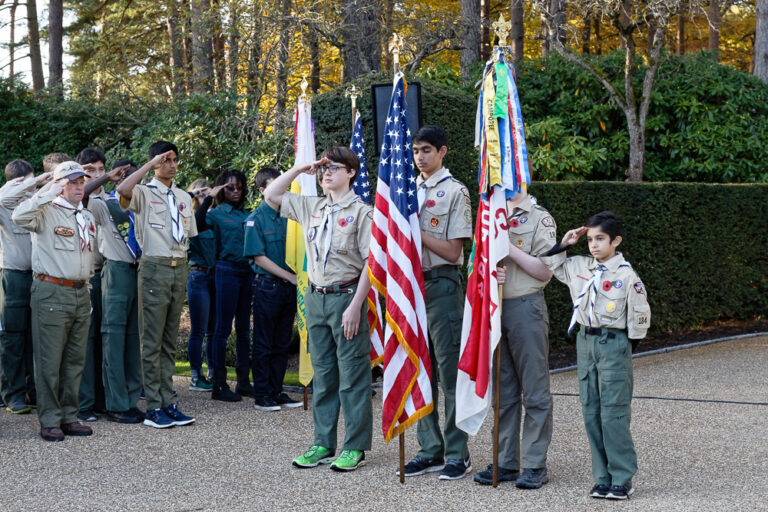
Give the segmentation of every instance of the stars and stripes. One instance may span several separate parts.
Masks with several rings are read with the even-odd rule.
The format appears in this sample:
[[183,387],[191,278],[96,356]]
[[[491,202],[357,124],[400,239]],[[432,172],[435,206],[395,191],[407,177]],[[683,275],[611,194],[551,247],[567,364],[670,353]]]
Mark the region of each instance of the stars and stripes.
[[355,193],[368,204],[371,204],[370,183],[367,165],[363,131],[362,117],[357,111],[355,120],[353,132],[350,144],[350,148],[357,156],[360,161],[360,169],[353,183],[352,187]]
[[[385,298],[384,367],[382,430],[386,441],[401,433],[419,419],[432,411],[431,377],[432,372],[427,341],[427,330],[423,275],[421,267],[421,237],[418,219],[417,188],[405,100],[406,84],[403,74],[398,73],[395,77],[381,151],[368,264],[372,287],[375,291],[374,306],[380,304],[379,295]],[[379,323],[382,316],[377,308]]]

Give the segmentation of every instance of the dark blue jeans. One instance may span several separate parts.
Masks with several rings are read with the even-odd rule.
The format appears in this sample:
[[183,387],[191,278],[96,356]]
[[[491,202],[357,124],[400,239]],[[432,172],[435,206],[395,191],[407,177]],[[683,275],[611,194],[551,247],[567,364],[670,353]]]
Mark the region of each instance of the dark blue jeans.
[[215,318],[216,318],[213,348],[213,366],[215,370],[226,370],[225,359],[227,342],[232,329],[232,323],[234,318],[236,337],[236,368],[238,377],[247,376],[250,370],[250,321],[253,272],[247,264],[242,265],[225,261],[218,261],[215,272],[216,304]]
[[191,326],[188,344],[188,356],[192,378],[202,376],[202,346],[203,340],[207,334],[206,352],[205,350],[207,364],[212,368],[212,350],[215,321],[215,279],[214,274],[192,269],[189,273],[187,287],[187,296]]
[[254,397],[278,396],[282,391],[283,379],[286,371],[293,324],[297,308],[296,287],[279,279],[268,276],[257,275],[253,284],[253,340],[252,361]]

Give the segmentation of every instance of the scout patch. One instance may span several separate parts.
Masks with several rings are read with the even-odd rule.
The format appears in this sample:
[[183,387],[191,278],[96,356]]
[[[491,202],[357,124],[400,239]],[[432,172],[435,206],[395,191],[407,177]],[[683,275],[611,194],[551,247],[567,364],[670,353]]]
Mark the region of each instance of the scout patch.
[[66,237],[70,237],[74,236],[75,232],[74,229],[66,226],[58,226],[54,228],[54,233],[58,235]]
[[555,223],[552,217],[548,216],[544,218],[541,221],[544,226],[549,227],[554,227]]
[[151,204],[164,205],[165,203],[161,201],[151,201],[150,200]]
[[179,203],[178,208],[179,206],[179,211],[184,211],[185,207],[186,207],[184,203]]
[[462,193],[467,201],[469,201],[470,200],[470,196],[467,188],[462,188]]
[[642,281],[637,281],[639,282],[635,282],[633,286],[637,294],[645,294],[645,290]]
[[252,227],[254,226],[254,222],[253,220],[249,220],[247,221],[246,222],[246,227]]
[[511,219],[510,222],[510,227],[518,227],[519,223],[518,219]]
[[425,204],[427,206],[425,207],[430,207],[430,208],[435,206],[435,204],[436,204],[434,200],[427,200]]
[[369,219],[373,219],[373,211],[369,211],[367,214],[367,216]]
[[615,302],[611,301],[612,302],[607,303],[606,307],[606,311],[610,313],[614,312],[616,308],[616,306]]
[[151,227],[157,229],[163,229],[164,227],[163,225],[157,224],[150,224]]
[[350,216],[346,217],[347,224],[348,223],[350,223],[354,221],[354,216]]
[[609,325],[613,324],[616,320],[612,318],[604,316],[601,316],[600,319],[600,323],[602,324]]
[[604,291],[608,291],[611,289],[612,285],[611,281],[610,281],[607,280],[602,283],[602,288]]
[[340,219],[338,222],[338,223],[341,227],[345,227],[346,226],[348,222],[347,219]]
[[337,253],[343,255],[349,254],[348,253],[348,251],[346,250],[337,250]]
[[309,231],[307,236],[309,241],[313,241],[316,235],[317,229],[317,227],[312,227]]
[[435,218],[437,217],[432,217],[434,218],[431,218],[430,223],[432,227],[437,227],[439,224],[439,219]]
[[635,312],[634,316],[635,324],[638,326],[649,326],[649,313],[644,311],[639,312]]
[[515,243],[517,247],[523,247],[524,245],[524,241],[522,238],[518,238]]
[[519,219],[520,224],[523,224],[527,222],[528,218],[529,217],[524,216]]
[[471,216],[471,212],[469,208],[467,208],[464,213],[465,221],[469,224],[471,224],[472,219]]
[[439,191],[438,191],[436,195],[438,196],[436,197],[444,197],[445,195],[445,191],[441,190]]
[[622,280],[617,280],[613,282],[613,286],[618,289],[620,289],[623,285],[623,284]]

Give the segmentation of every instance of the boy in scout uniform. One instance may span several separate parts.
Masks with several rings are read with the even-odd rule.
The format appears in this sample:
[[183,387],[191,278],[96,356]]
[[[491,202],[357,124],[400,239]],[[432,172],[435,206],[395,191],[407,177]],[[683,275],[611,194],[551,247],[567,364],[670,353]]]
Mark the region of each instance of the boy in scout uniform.
[[[185,300],[188,271],[186,263],[186,243],[189,237],[198,235],[193,216],[192,200],[186,192],[176,186],[173,181],[177,168],[178,148],[170,142],[158,141],[149,147],[150,161],[125,179],[117,188],[123,206],[135,214],[135,234],[142,251],[138,269],[138,290],[139,328],[142,347],[143,379],[147,408],[144,424],[157,428],[187,425],[194,422],[194,418],[183,414],[172,401],[176,343],[181,311]],[[155,177],[146,185],[139,184],[142,178],[154,168]]]
[[447,150],[447,136],[441,128],[434,126],[424,126],[412,138],[413,158],[421,173],[417,179],[420,210],[419,218],[423,248],[422,267],[424,273],[426,306],[430,353],[432,368],[437,370],[432,379],[432,392],[434,397],[438,397],[437,384],[438,376],[443,391],[446,415],[443,435],[440,428],[437,407],[427,416],[418,421],[417,437],[421,449],[405,467],[405,477],[440,471],[439,479],[452,480],[463,478],[471,469],[466,433],[455,425],[455,391],[464,305],[464,295],[459,268],[463,263],[463,245],[472,235],[471,207],[467,188],[452,176],[442,163]]
[[[509,256],[504,260],[503,285],[501,360],[500,412],[499,419],[499,481],[514,481],[518,488],[537,489],[549,481],[546,467],[547,453],[552,435],[552,399],[550,388],[548,357],[549,347],[549,318],[543,290],[552,276],[551,267],[559,266],[565,258],[564,253],[549,257],[544,256],[556,239],[556,224],[549,212],[537,203],[535,198],[524,191],[507,200],[509,249]],[[473,480],[484,485],[492,484],[492,464],[487,469],[476,473]],[[521,444],[521,400],[525,410]]]
[[555,276],[569,287],[574,306],[569,332],[579,323],[581,327],[577,337],[577,368],[583,416],[592,454],[592,471],[595,484],[588,495],[595,498],[626,499],[633,493],[632,477],[637,472],[637,459],[630,431],[631,403],[633,385],[632,344],[645,337],[651,316],[644,285],[631,266],[616,249],[622,241],[622,222],[614,213],[605,211],[591,217],[584,226],[567,232],[560,243],[548,253],[554,254],[577,242],[585,232],[591,256],[572,256],[554,270]]
[[[138,321],[137,267],[141,251],[135,240],[133,214],[120,207],[118,198],[114,192],[109,195],[91,195],[88,207],[95,219],[99,252],[105,257],[101,275],[101,334],[103,349],[103,378],[107,418],[118,423],[138,423],[144,421],[144,414],[135,407],[141,390],[141,354]],[[132,162],[124,160],[116,163],[111,172],[93,180],[88,184],[100,190],[106,181],[119,181],[124,174],[136,169]]]
[[52,173],[45,173],[35,178],[33,167],[25,160],[14,160],[5,167],[6,184],[0,190],[0,393],[8,411],[17,414],[28,413],[36,403],[34,379],[31,329],[30,290],[32,283],[31,260],[32,245],[30,232],[14,224],[11,218],[13,210],[23,201],[31,197],[36,187],[45,185],[52,177]]
[[79,384],[83,369],[89,324],[90,298],[87,283],[93,272],[93,250],[95,243],[95,228],[91,214],[82,205],[85,173],[80,165],[74,162],[65,162],[56,167],[53,178],[56,183],[47,191],[40,191],[14,209],[12,219],[17,225],[32,232],[32,268],[34,275],[31,291],[32,332],[39,421],[41,425],[41,437],[48,441],[63,441],[65,435],[87,436],[92,434],[92,429],[77,422]]
[[[360,199],[351,188],[360,166],[358,158],[349,148],[336,146],[325,150],[322,159],[311,164],[298,165],[272,181],[263,193],[266,201],[284,217],[295,220],[303,227],[307,252],[307,268],[310,285],[305,297],[309,346],[314,371],[313,400],[314,444],[305,453],[293,460],[293,466],[305,468],[331,462],[331,469],[338,471],[351,471],[365,464],[365,451],[371,448],[372,426],[370,343],[368,324],[364,313],[366,297],[371,287],[367,272],[367,261],[373,214],[372,207]],[[318,197],[293,194],[285,191],[289,184],[302,172],[319,175],[325,195]],[[337,443],[337,425],[340,407],[343,412],[346,433],[341,454],[334,460]]]

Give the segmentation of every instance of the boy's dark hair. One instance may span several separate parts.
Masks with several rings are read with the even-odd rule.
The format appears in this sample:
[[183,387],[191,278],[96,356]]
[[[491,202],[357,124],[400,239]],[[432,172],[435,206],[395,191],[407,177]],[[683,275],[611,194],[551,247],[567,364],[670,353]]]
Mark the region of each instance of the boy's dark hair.
[[170,142],[166,141],[157,141],[151,145],[148,151],[149,158],[151,159],[158,155],[165,153],[169,151],[174,151],[178,158],[179,152],[177,146]]
[[[239,182],[241,186],[241,194],[239,202],[236,206],[241,206],[246,202],[248,193],[247,178],[241,170],[229,169],[221,172],[217,177],[214,186],[224,185],[228,183],[232,178],[236,178]],[[216,203],[220,205],[225,203],[225,198],[224,191],[223,189],[215,196]]]
[[113,169],[127,165],[131,165],[130,166],[129,170],[124,173],[120,181],[121,182],[130,175],[137,170],[137,164],[130,159],[121,159],[113,162],[112,169]]
[[444,130],[438,126],[430,125],[426,125],[421,127],[412,138],[412,143],[421,142],[426,142],[433,146],[439,151],[443,146],[447,147],[447,136]]
[[82,150],[76,157],[76,162],[81,165],[92,164],[100,161],[102,164],[106,165],[106,155],[97,149],[88,147]]
[[34,168],[27,161],[20,159],[16,159],[7,164],[5,168],[5,172],[6,180],[10,180],[22,177],[26,177],[30,174],[34,174]]
[[613,211],[604,211],[590,217],[584,225],[589,228],[599,227],[604,232],[609,235],[611,242],[618,236],[623,236],[623,228],[622,221]]
[[267,182],[280,176],[280,172],[276,169],[271,167],[263,167],[256,173],[254,182],[256,189],[259,189],[266,186]]
[[[322,157],[326,157],[333,162],[342,164],[354,172],[353,176],[350,179],[350,187],[355,180],[360,168],[360,161],[356,154],[350,149],[344,146],[334,146],[327,149],[323,152]],[[319,179],[322,179],[322,176],[318,176]]]

